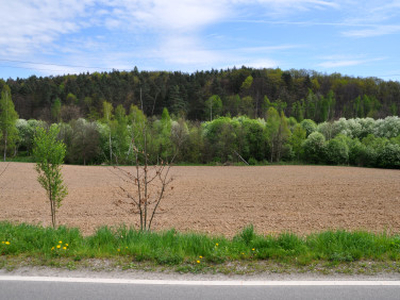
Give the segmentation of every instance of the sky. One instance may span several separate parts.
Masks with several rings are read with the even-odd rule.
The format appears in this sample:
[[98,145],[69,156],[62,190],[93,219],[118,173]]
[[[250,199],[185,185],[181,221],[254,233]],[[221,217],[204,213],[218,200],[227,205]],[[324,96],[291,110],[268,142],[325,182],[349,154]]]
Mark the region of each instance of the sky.
[[344,0],[146,0],[0,0],[0,78],[27,78],[32,75],[43,76],[100,72],[108,72],[113,70],[130,71],[136,66],[140,71],[180,71],[190,73],[203,70],[222,69],[245,66],[257,68],[306,69],[328,74],[335,73],[357,77],[376,77],[386,80],[400,81],[400,0],[389,1],[371,0],[360,1]]

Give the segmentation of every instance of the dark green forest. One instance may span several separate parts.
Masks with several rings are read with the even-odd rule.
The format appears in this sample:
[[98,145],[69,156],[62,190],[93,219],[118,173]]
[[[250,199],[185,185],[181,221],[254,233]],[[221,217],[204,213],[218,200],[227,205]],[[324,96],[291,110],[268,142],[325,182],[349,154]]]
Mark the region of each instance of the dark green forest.
[[65,143],[67,151],[65,162],[73,164],[132,164],[134,152],[147,152],[150,163],[156,164],[175,157],[175,163],[188,164],[264,164],[285,162],[391,168],[400,168],[400,119],[397,115],[400,99],[400,83],[372,78],[355,78],[336,74],[326,75],[304,70],[256,69],[244,68],[239,69],[198,72],[191,74],[176,72],[139,72],[136,68],[131,72],[100,73],[46,77],[0,81],[2,96],[0,103],[0,149],[6,158],[27,159],[31,157],[35,133],[39,127],[57,126],[59,131],[58,138]]
[[151,72],[134,70],[130,72],[115,71],[107,73],[99,73],[43,77],[32,76],[27,79],[9,79],[5,82],[0,80],[0,89],[6,83],[11,89],[16,110],[22,119],[39,119],[49,122],[68,121],[82,117],[91,120],[98,120],[102,114],[103,102],[107,101],[115,107],[122,105],[127,111],[132,104],[142,109],[147,117],[161,115],[163,109],[167,108],[171,115],[184,117],[188,120],[207,121],[218,116],[236,116],[245,115],[251,118],[264,118],[269,107],[273,107],[300,122],[304,119],[311,119],[318,123],[343,117],[348,119],[370,117],[377,119],[398,114],[398,108],[400,104],[400,82],[386,81],[376,78],[357,78],[335,74],[328,75],[306,70],[256,69],[243,67],[239,69],[201,71],[189,74],[180,72]]

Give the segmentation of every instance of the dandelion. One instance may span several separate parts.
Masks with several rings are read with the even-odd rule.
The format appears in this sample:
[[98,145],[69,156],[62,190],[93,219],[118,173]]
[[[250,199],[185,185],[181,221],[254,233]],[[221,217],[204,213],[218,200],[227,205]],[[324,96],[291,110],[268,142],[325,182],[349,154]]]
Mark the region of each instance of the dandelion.
[[61,245],[57,245],[57,249],[60,249],[61,247]]
[[60,239],[59,244],[62,244],[62,241]]
[[68,247],[69,245],[70,244],[66,243],[65,246]]
[[10,245],[10,242],[8,241],[5,242],[6,245]]
[[68,247],[63,247],[63,250],[66,250],[67,248]]
[[252,248],[252,251],[255,251],[255,248]]
[[219,243],[214,244],[218,247],[219,245]]
[[52,251],[56,248],[52,247],[51,250]]
[[120,252],[120,249],[117,249],[118,252]]
[[198,257],[201,259],[204,257],[200,256]]
[[199,264],[200,264],[200,260],[195,261]]

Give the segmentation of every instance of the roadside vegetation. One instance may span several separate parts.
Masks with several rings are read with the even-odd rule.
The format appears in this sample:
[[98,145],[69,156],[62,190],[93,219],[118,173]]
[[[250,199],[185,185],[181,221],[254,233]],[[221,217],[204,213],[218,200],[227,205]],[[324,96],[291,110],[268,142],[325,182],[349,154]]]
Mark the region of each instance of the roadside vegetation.
[[375,234],[364,232],[329,231],[303,236],[299,236],[291,233],[263,236],[256,234],[252,225],[248,226],[231,239],[221,236],[212,236],[194,233],[181,233],[172,229],[164,232],[141,231],[123,226],[117,228],[101,227],[91,236],[82,236],[79,229],[60,226],[55,229],[32,225],[0,222],[0,267],[10,270],[22,266],[52,266],[72,269],[88,267],[93,260],[108,261],[108,265],[123,269],[162,270],[196,273],[220,272],[230,274],[243,274],[270,271],[282,272],[293,271],[310,271],[318,269],[322,272],[334,269],[341,270],[346,269],[349,273],[356,265],[358,270],[400,272],[400,235]]

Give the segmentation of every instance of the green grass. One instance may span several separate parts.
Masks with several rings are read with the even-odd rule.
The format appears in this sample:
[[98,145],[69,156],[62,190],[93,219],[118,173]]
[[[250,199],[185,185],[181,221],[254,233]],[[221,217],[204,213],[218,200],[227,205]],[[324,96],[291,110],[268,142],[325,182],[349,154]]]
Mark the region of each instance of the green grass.
[[19,262],[30,260],[34,264],[63,267],[71,269],[91,259],[107,259],[126,268],[136,268],[140,265],[156,267],[168,267],[180,272],[228,272],[239,273],[262,268],[260,266],[270,265],[311,270],[317,265],[323,266],[328,269],[340,265],[350,266],[355,263],[360,267],[361,272],[365,272],[365,261],[395,266],[392,270],[399,271],[400,251],[400,235],[376,234],[364,232],[328,231],[303,237],[290,233],[284,233],[277,236],[262,236],[255,233],[252,225],[248,226],[231,239],[221,236],[210,236],[202,234],[182,233],[172,230],[161,232],[143,232],[123,226],[117,228],[101,227],[93,235],[84,237],[77,228],[60,227],[55,229],[32,225],[0,222],[0,268],[10,268],[9,262]]

